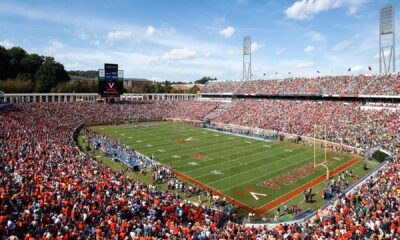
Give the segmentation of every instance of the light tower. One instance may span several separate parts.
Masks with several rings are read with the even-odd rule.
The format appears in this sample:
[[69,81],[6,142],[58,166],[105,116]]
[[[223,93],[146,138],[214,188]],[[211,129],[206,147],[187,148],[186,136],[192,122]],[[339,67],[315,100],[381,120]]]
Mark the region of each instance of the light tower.
[[251,40],[250,36],[245,36],[243,42],[243,81],[250,80],[252,76],[251,65]]
[[393,6],[390,4],[385,6],[380,9],[379,34],[379,61],[380,73],[385,72],[383,73],[395,72],[395,30],[394,15],[394,11]]

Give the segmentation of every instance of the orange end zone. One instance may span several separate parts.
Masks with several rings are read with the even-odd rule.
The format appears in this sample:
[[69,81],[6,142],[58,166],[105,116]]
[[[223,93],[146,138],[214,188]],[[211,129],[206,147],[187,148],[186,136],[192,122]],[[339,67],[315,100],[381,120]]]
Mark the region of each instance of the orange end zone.
[[[224,196],[227,202],[233,202],[237,206],[249,212],[255,212],[256,216],[260,216],[283,203],[300,194],[307,189],[315,186],[322,182],[326,179],[326,173],[317,178],[305,184],[300,187],[293,190],[280,197],[275,199],[268,203],[256,209],[253,208],[235,199],[224,194],[219,191],[209,187],[204,184],[185,175],[175,170],[171,169],[172,173],[184,180],[188,182],[196,185],[202,188],[210,191],[214,194],[220,196],[222,199]],[[355,164],[357,162],[363,158],[356,157],[329,172],[329,176],[332,176]]]
[[[326,180],[326,174],[323,174],[323,175],[307,183],[300,187],[295,189],[284,195],[266,204],[261,207],[256,209],[255,214],[256,212],[256,216],[259,216],[278,206],[282,203],[283,203],[300,194],[305,190],[312,187],[317,185],[325,180]],[[356,157],[340,166],[334,169],[329,172],[329,176],[332,176],[336,174],[353,165],[360,160],[362,159],[358,157]]]

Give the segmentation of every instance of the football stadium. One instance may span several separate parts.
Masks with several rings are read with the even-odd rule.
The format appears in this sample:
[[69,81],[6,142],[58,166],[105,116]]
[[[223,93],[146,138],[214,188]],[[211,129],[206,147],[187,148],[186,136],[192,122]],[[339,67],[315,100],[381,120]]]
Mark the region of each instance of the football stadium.
[[[124,18],[117,21],[88,19],[78,14],[93,6],[87,3],[72,3],[70,7],[53,3],[48,6],[35,6],[21,1],[0,3],[0,16],[4,17],[5,32],[0,38],[0,239],[303,239],[398,239],[400,235],[400,177],[400,74],[396,72],[395,25],[397,3],[373,3],[369,1],[300,0],[286,2],[266,1],[269,17],[286,16],[273,24],[286,26],[290,35],[294,30],[294,21],[306,21],[312,25],[317,19],[335,26],[323,34],[308,29],[299,39],[308,38],[319,43],[300,50],[304,59],[316,59],[310,62],[285,61],[285,74],[273,69],[260,70],[260,59],[255,50],[268,47],[262,44],[256,22],[246,23],[253,27],[240,36],[239,53],[228,54],[228,61],[215,68],[218,50],[216,41],[206,40],[205,46],[216,51],[202,54],[202,50],[174,49],[155,58],[145,56],[146,48],[156,51],[161,45],[173,46],[193,40],[193,49],[201,49],[200,40],[169,38],[183,29],[165,24],[141,29],[144,38],[135,39],[134,33],[118,29],[134,29],[123,20],[130,19],[119,2],[113,5]],[[221,29],[227,18],[244,14],[248,19],[265,5],[258,2],[235,1],[230,13],[205,30],[210,38],[214,34],[227,41],[235,34],[243,33],[231,26]],[[336,32],[333,28],[346,32],[353,28],[352,20],[367,33],[374,22],[371,48],[363,44],[361,34],[341,42],[317,56],[318,48],[329,43],[327,36]],[[322,66],[326,56],[332,61],[330,67],[361,61],[365,53],[379,47],[379,51],[369,65],[348,67],[335,74]],[[124,59],[125,51],[131,57],[148,59],[141,75],[151,79],[139,78],[129,59]],[[271,57],[271,62],[279,62],[280,57],[290,46],[282,36],[269,47],[280,44],[282,48]],[[221,12],[226,3],[212,5],[196,2],[198,11]],[[206,67],[214,78],[208,76],[192,82],[181,80],[196,72],[193,66],[202,73]],[[122,41],[144,48],[134,54],[124,47]],[[136,5],[139,12],[155,6],[149,3],[124,3]],[[104,28],[116,30],[101,37],[96,23],[102,23]],[[355,47],[356,59],[346,57],[343,48]],[[40,38],[33,33],[27,40],[15,32],[24,30],[28,33],[39,31]],[[109,12],[111,6],[100,0],[98,12]],[[162,12],[169,12],[179,6],[172,0],[170,6],[163,6]],[[43,35],[49,36],[50,46],[39,47]],[[156,73],[168,80],[176,74],[176,81],[149,78]],[[60,6],[77,12],[70,16],[59,10]],[[186,13],[181,16],[167,16],[180,21],[189,19]],[[74,36],[62,43],[58,34]],[[150,21],[150,17],[138,14],[141,21]],[[79,41],[87,41],[87,47],[79,46]],[[343,19],[338,19],[330,14],[341,14]],[[198,25],[193,22],[187,22],[193,28]],[[197,63],[207,58],[203,66]]]

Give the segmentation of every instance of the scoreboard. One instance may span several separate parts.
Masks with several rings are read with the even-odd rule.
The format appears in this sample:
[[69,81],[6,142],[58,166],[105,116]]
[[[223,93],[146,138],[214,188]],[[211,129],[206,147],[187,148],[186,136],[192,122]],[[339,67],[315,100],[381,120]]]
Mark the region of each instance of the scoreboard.
[[99,87],[99,94],[103,97],[119,97],[122,93],[123,95],[123,72],[122,70],[118,70],[118,64],[114,64],[106,63],[104,65],[104,69],[99,69],[98,73]]

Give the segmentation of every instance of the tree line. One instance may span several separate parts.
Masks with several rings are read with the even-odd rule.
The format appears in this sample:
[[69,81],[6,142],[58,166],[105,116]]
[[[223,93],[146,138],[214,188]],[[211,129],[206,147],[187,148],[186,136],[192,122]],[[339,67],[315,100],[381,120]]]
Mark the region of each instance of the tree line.
[[49,92],[57,87],[59,83],[68,82],[70,79],[68,74],[61,63],[55,61],[53,57],[44,56],[34,53],[28,53],[22,48],[18,47],[14,47],[7,49],[0,45],[0,89],[6,92]]
[[[79,93],[85,92],[90,93],[96,93],[98,90],[98,81],[91,79],[97,79],[97,70],[84,71],[78,70],[67,72],[62,64],[56,61],[53,57],[40,55],[35,53],[29,53],[20,47],[14,47],[7,49],[0,45],[0,90],[9,93],[25,93],[38,92],[45,93],[49,92],[68,93],[74,92]],[[200,90],[196,85],[189,89],[174,89],[171,84],[184,83],[178,82],[163,81],[165,82],[155,82],[139,87],[129,88],[125,88],[123,92],[146,93],[195,93]],[[206,82],[215,80],[217,79],[206,76],[195,81],[196,84],[205,84]],[[76,79],[71,79],[71,77],[78,76],[88,78],[88,80]]]

